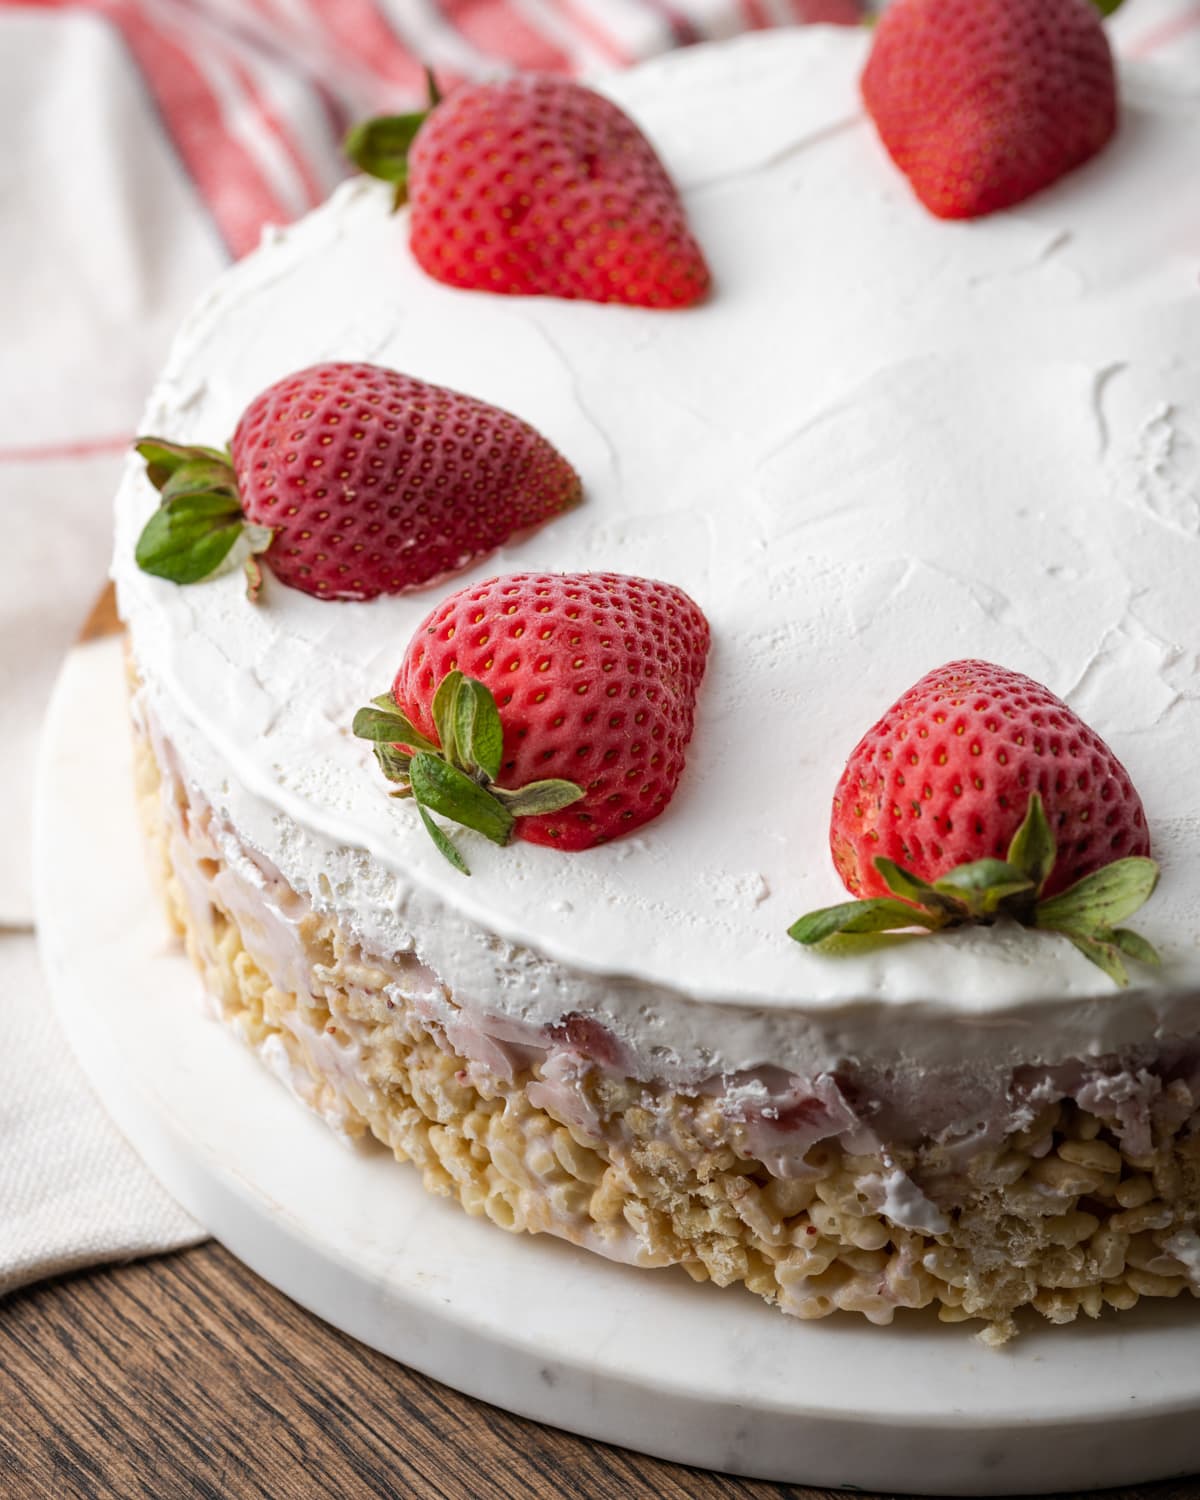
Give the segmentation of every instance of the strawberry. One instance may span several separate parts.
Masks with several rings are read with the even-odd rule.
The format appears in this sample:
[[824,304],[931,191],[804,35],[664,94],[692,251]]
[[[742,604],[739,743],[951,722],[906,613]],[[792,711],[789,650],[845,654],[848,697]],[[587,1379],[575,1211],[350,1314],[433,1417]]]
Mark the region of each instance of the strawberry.
[[428,113],[366,121],[347,139],[347,155],[366,171],[397,184],[397,203],[410,200],[410,241],[414,257],[430,276],[452,286],[508,294],[543,295],[662,308],[687,307],[705,296],[710,278],[704,258],[689,230],[679,195],[649,141],[619,107],[594,91],[559,77],[530,74],[463,86],[434,104]]
[[433,810],[504,844],[514,837],[576,852],[638,829],[665,810],[682,775],[709,644],[709,627],[702,612],[686,594],[670,584],[609,573],[507,575],[464,587],[438,605],[414,634],[390,692],[356,715],[354,733],[374,742],[382,768],[402,796],[413,796],[438,847],[462,870],[466,865],[427,812]]
[[839,933],[881,931],[916,925],[933,929],[1006,915],[1026,924],[1060,931],[1122,983],[1121,955],[1156,961],[1146,941],[1114,925],[1146,901],[1157,880],[1142,804],[1126,771],[1108,746],[1061,700],[1027,676],[984,662],[967,660],[931,671],[897,700],[852,751],[834,794],[830,839],[835,866],[850,893],[867,899],[812,914],[794,925],[791,936],[809,944]]
[[951,219],[979,217],[1022,201],[1095,155],[1115,133],[1118,111],[1114,63],[1097,5],[1090,0],[894,0],[879,22],[862,80],[863,97],[885,146],[927,208],[939,217]]
[[1057,863],[1045,882],[1048,895],[1121,856],[1150,853],[1143,807],[1126,771],[1109,748],[1063,701],[1029,677],[982,661],[955,661],[924,676],[869,730],[851,754],[834,795],[831,842],[836,868],[852,895],[882,895],[887,891],[872,862],[880,853],[930,881],[957,864],[988,857],[1002,858],[1025,814],[1030,792],[1039,792],[1059,847]]
[[457,571],[515,534],[567,510],[581,498],[580,480],[566,460],[529,425],[498,407],[385,368],[362,363],[323,363],[294,373],[266,389],[249,404],[236,427],[229,454],[145,437],[136,443],[164,500],[138,540],[137,561],[144,570],[183,584],[198,581],[218,570],[243,531],[249,544],[252,595],[257,592],[257,553],[283,583],[323,599],[368,599],[417,587]]

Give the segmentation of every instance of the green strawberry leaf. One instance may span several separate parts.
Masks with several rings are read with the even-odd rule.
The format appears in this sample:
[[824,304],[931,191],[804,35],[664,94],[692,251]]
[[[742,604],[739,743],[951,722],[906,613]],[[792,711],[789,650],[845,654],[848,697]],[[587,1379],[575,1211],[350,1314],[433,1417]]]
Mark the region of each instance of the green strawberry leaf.
[[389,782],[407,784],[409,780],[409,772],[412,756],[396,748],[394,744],[374,743],[373,750],[375,757],[385,777]]
[[423,751],[412,757],[409,773],[413,794],[420,803],[457,823],[481,833],[499,846],[509,842],[514,820],[512,814],[486,790],[462,771],[431,752]]
[[367,174],[395,185],[394,206],[399,209],[406,200],[407,192],[409,152],[421,127],[427,118],[428,110],[367,120],[352,128],[342,145],[345,156]]
[[368,707],[359,709],[355,715],[352,726],[352,733],[356,737],[378,743],[404,744],[414,751],[431,751],[438,754],[437,748],[417,730],[391,700],[377,699],[376,703],[389,702],[391,707]]
[[453,739],[461,766],[470,776],[479,773],[489,782],[494,781],[500,770],[503,751],[503,728],[493,695],[482,682],[459,675],[461,679],[453,701]]
[[1087,933],[1101,927],[1112,927],[1137,911],[1150,897],[1158,881],[1159,867],[1155,861],[1144,857],[1128,857],[1107,865],[1080,880],[1064,892],[1038,903],[1033,912],[1033,924],[1039,928]]
[[934,889],[956,897],[961,893],[980,894],[988,891],[999,885],[1017,885],[1026,887],[1032,884],[1022,872],[1006,862],[996,859],[987,858],[956,866],[934,882]]
[[190,450],[154,438],[135,442],[135,450],[145,459],[149,480],[160,492],[175,472],[189,461]]
[[429,105],[424,111],[377,118],[363,122],[351,129],[344,141],[343,150],[348,159],[369,175],[394,184],[393,207],[396,211],[407,202],[407,192],[410,150],[429,113],[441,102],[442,97],[432,68],[427,65],[424,70]]
[[193,493],[178,496],[161,504],[156,514],[170,514],[174,526],[202,525],[209,522],[223,523],[235,520],[241,525],[245,525],[237,498],[221,493]]
[[1054,834],[1046,817],[1040,793],[1034,792],[1030,797],[1026,816],[1010,843],[1006,862],[1017,869],[1033,886],[1039,896],[1054,867],[1058,855]]
[[134,449],[145,461],[148,465],[157,465],[171,472],[189,460],[195,454],[192,446],[178,444],[166,439],[150,436],[135,438],[133,445]]
[[887,897],[870,900],[852,902],[812,912],[798,919],[788,930],[788,935],[797,942],[807,946],[815,945],[835,935],[856,935],[918,927],[934,930],[943,924],[941,918],[919,910],[904,902]]
[[490,794],[504,806],[513,818],[535,816],[562,810],[583,798],[587,794],[583,788],[569,781],[552,779],[529,783],[515,791],[493,786],[489,788]]
[[1099,967],[1121,988],[1127,987],[1129,980],[1127,971],[1116,946],[1079,932],[1066,931],[1063,933],[1082,954]]
[[182,495],[212,494],[228,496],[240,513],[235,475],[228,463],[216,461],[208,457],[194,457],[176,467],[161,487],[161,492],[164,502]]
[[434,844],[453,867],[463,874],[469,876],[471,872],[462,856],[451,841],[430,816],[424,805],[419,800],[416,805],[422,821]]
[[878,856],[873,860],[874,866],[891,892],[902,899],[923,906],[941,907],[945,904],[939,900],[938,893],[932,885],[907,871],[893,861],[883,856]]
[[207,460],[227,467],[231,465],[230,453],[197,445],[181,445],[154,436],[135,439],[134,448],[146,461],[148,477],[159,491],[179,469],[198,460]]
[[1116,947],[1125,955],[1139,962],[1154,966],[1161,965],[1161,957],[1151,943],[1138,933],[1126,928],[1117,928],[1111,933],[1111,938]]
[[1056,863],[1056,843],[1039,794],[1033,793],[1024,820],[1011,841],[1007,860],[985,859],[961,865],[930,884],[886,858],[876,857],[874,866],[895,898],[852,902],[808,914],[790,927],[789,936],[804,944],[817,944],[834,935],[888,931],[918,925],[932,930],[969,921],[987,921],[1002,910],[1022,924],[1060,933],[1122,988],[1130,982],[1123,958],[1154,965],[1161,961],[1154,947],[1136,932],[1115,925],[1143,905],[1155,888],[1160,870],[1153,860],[1137,857],[1121,859],[1091,874],[1054,898],[1036,901]]
[[460,687],[464,679],[462,672],[456,670],[447,674],[438,685],[431,704],[431,713],[443,756],[449,763],[457,765],[459,761],[455,732],[456,728],[455,705]]
[[355,737],[377,742],[400,743],[402,739],[402,728],[397,716],[371,708],[360,708],[355,714],[352,724],[352,733]]
[[[214,449],[176,444],[163,439],[148,437],[136,440],[135,449],[146,460],[148,477],[162,495],[162,504],[143,529],[135,548],[135,559],[142,570],[180,584],[196,583],[211,576],[222,567],[240,537],[245,537],[251,554],[266,550],[274,535],[268,527],[245,528],[230,456]],[[255,599],[261,586],[261,570],[254,564],[246,563],[250,597]]]
[[1124,0],[1092,0],[1102,17],[1107,18],[1114,14],[1120,7]]
[[984,859],[956,867],[934,882],[934,888],[939,894],[962,902],[971,916],[983,917],[995,914],[1001,904],[1013,896],[1034,891],[1033,883],[1011,864],[995,859]]
[[244,529],[238,500],[227,495],[186,494],[167,501],[153,514],[142,531],[135,548],[135,560],[143,571],[182,585],[196,583],[212,576],[223,564]]
[[[422,736],[389,694],[378,696],[354,714],[353,735],[370,742],[385,778],[398,788],[390,796],[414,796],[429,827],[428,809],[483,834],[498,845],[509,843],[516,818],[546,814],[570,806],[585,796],[584,788],[564,780],[543,780],[515,789],[496,787],[491,780],[502,769],[503,725],[494,698],[485,684],[455,671],[444,676],[430,705],[441,746]],[[434,841],[454,866],[466,872],[466,865],[440,829]]]

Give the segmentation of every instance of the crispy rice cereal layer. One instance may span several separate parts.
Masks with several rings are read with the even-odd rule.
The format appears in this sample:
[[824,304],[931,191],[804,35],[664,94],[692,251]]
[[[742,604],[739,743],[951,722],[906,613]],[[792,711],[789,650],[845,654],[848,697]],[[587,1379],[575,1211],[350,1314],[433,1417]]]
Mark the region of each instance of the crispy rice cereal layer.
[[[752,1151],[748,1133],[716,1091],[688,1095],[626,1077],[581,1058],[570,1026],[514,1044],[511,1024],[499,1042],[476,1017],[454,1031],[457,1051],[427,1002],[427,972],[415,959],[367,957],[343,930],[242,849],[172,772],[170,750],[137,733],[136,777],[145,833],[170,916],[221,1016],[300,1099],[348,1139],[372,1136],[422,1172],[424,1186],[509,1231],[549,1232],[614,1259],[646,1267],[680,1265],[697,1281],[742,1285],[794,1317],[820,1318],[842,1309],[886,1325],[899,1308],[935,1307],[942,1321],[983,1320],[983,1338],[999,1343],[1013,1334],[1015,1312],[1029,1305],[1055,1324],[1132,1306],[1142,1297],[1200,1296],[1200,1112],[1189,1083],[1166,1084],[1136,1155],[1115,1117],[1091,1112],[1068,1098],[1046,1105],[1030,1124],[965,1162],[944,1160],[935,1144],[862,1155],[829,1138],[807,1149],[799,1176],[777,1177]],[[939,1230],[902,1227],[880,1205],[880,1183],[908,1183]]]

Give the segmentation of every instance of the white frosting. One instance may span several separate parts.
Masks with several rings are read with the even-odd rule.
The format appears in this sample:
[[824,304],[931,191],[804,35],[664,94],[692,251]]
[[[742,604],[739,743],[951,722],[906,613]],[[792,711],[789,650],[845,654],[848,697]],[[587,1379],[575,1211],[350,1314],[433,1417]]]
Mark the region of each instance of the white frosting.
[[879,1211],[894,1224],[925,1234],[937,1235],[947,1232],[950,1227],[950,1221],[944,1212],[936,1206],[906,1173],[893,1165],[886,1174],[869,1176],[863,1180],[862,1187]]
[[[1181,1228],[1160,1240],[1162,1245],[1182,1268],[1192,1289],[1200,1291],[1200,1236],[1195,1229]],[[1176,1266],[1168,1265],[1163,1274],[1173,1274],[1178,1270]]]
[[[812,27],[677,53],[602,85],[644,123],[681,187],[716,283],[705,306],[679,314],[452,291],[416,268],[386,186],[358,180],[223,277],[186,323],[145,416],[145,430],[211,443],[227,440],[246,401],[274,379],[318,359],[368,358],[493,401],[532,421],[581,471],[587,499],[579,509],[435,590],[367,604],[323,604],[268,580],[262,605],[250,607],[237,573],[186,589],[138,573],[133,540],[157,499],[134,460],[120,491],[115,572],[154,714],[204,795],[317,906],[338,911],[377,953],[415,949],[466,1005],[541,1023],[575,1009],[596,1011],[644,1053],[696,1067],[825,1066],[846,1054],[1058,1059],[1200,1024],[1200,223],[1188,185],[1200,154],[1200,90],[1144,67],[1124,67],[1125,114],[1118,140],[1090,165],[1013,212],[964,225],[938,222],[919,207],[860,114],[856,84],[865,36]],[[416,624],[451,586],[507,570],[592,568],[659,576],[684,586],[707,612],[715,638],[686,775],[667,813],[633,837],[581,855],[459,834],[475,874],[466,880],[441,859],[408,804],[389,800],[368,749],[348,732],[354,709],[388,686]],[[826,847],[831,793],[848,751],[887,705],[928,668],[972,654],[1027,672],[1061,694],[1114,746],[1143,795],[1164,879],[1137,924],[1165,955],[1161,975],[1139,967],[1126,996],[1062,940],[1003,928],[880,942],[849,958],[801,949],[785,933],[797,914],[843,898]]]

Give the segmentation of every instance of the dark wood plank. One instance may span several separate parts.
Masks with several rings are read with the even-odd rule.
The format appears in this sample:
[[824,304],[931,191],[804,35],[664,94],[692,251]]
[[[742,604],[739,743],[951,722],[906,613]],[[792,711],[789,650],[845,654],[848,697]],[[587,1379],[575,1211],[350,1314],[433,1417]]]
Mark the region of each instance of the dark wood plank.
[[[0,1494],[7,1500],[165,1500],[185,1496],[211,1500],[330,1500],[402,1500],[484,1500],[488,1497],[690,1500],[831,1500],[826,1491],[759,1483],[679,1467],[547,1429],[459,1395],[376,1354],[317,1321],[211,1243],[179,1255],[83,1274],[29,1289],[0,1306]],[[1200,1484],[1183,1481],[1111,1493],[1113,1500],[1198,1500]]]
[[7,1497],[160,1497],[181,1494],[218,1497],[396,1496],[433,1500],[575,1495],[631,1500],[650,1494],[669,1500],[816,1499],[815,1493],[698,1473],[571,1437],[474,1402],[403,1368],[323,1325],[211,1244],[177,1256],[71,1277],[18,1295],[0,1313],[0,1492]]

